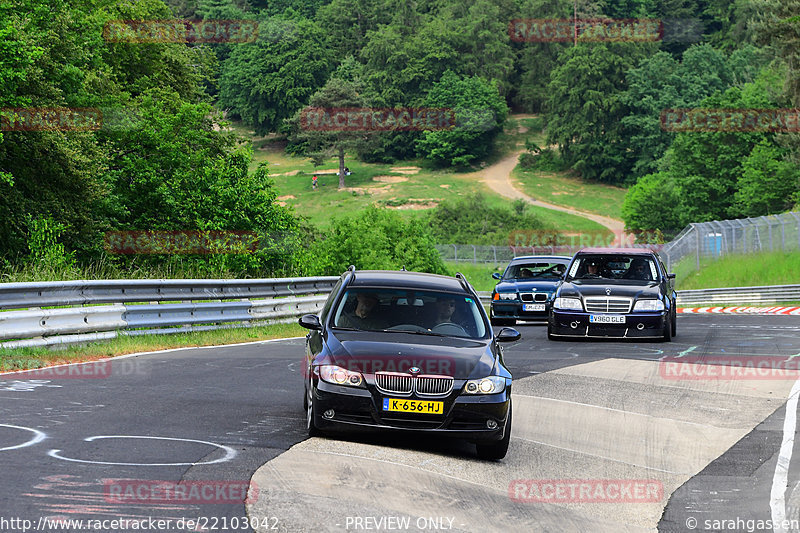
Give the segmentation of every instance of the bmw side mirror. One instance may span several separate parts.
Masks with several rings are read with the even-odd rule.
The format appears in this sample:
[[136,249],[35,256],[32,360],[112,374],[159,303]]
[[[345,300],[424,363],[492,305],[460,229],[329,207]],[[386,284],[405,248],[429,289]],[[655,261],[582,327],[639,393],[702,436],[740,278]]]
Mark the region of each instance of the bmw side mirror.
[[675,279],[676,277],[677,276],[673,273],[668,273],[667,276],[668,279]]
[[521,339],[521,334],[517,330],[513,328],[505,327],[499,331],[496,337],[496,342],[510,342],[517,341]]
[[310,330],[321,330],[322,328],[318,316],[313,314],[307,314],[300,317],[298,321],[299,325]]
[[501,279],[501,275],[498,273],[496,272],[492,274],[492,278],[499,280]]

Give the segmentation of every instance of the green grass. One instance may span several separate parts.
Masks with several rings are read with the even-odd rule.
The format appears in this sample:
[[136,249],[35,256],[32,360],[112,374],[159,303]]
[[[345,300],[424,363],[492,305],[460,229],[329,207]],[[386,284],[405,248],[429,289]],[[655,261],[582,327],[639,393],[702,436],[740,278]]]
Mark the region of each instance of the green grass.
[[[396,209],[405,217],[418,217],[440,202],[481,191],[491,204],[508,208],[512,202],[492,191],[468,172],[456,172],[451,169],[434,169],[426,160],[409,160],[388,164],[373,164],[361,162],[349,154],[345,162],[352,172],[346,179],[347,189],[338,190],[338,177],[334,174],[320,174],[318,190],[312,190],[311,179],[313,174],[322,170],[338,169],[338,160],[332,157],[316,168],[308,158],[291,156],[285,153],[286,140],[272,136],[268,138],[255,137],[250,129],[234,122],[232,128],[252,140],[254,155],[251,170],[262,162],[267,162],[281,201],[318,228],[325,230],[333,217],[340,217],[363,209],[370,205],[386,206]],[[525,140],[529,138],[541,145],[545,140],[540,117],[510,116],[504,131],[498,137],[494,151],[484,164],[490,164],[523,147]],[[547,228],[579,232],[604,232],[604,227],[585,218],[530,205],[530,210],[540,218]],[[392,170],[392,167],[409,167],[421,167],[417,174],[405,174]],[[620,204],[624,190],[615,198],[601,197],[604,203],[616,201]],[[387,182],[382,176],[399,179],[404,181]],[[575,181],[568,184],[583,187],[584,183]],[[586,193],[597,197],[595,188]],[[530,128],[527,132],[520,133],[520,127]]]
[[533,198],[557,205],[574,208],[581,211],[598,214],[620,220],[621,216],[620,211],[627,189],[599,183],[588,182],[570,175],[566,172],[554,173],[535,170],[524,170],[518,167],[512,173],[512,180],[517,187]]
[[0,371],[5,371],[36,368],[69,362],[89,361],[139,352],[200,346],[212,346],[281,338],[296,337],[304,335],[307,331],[295,323],[288,323],[242,328],[234,328],[200,332],[131,337],[123,336],[106,341],[79,346],[71,346],[57,350],[43,347],[10,349],[0,347]]
[[673,267],[676,277],[676,285],[678,290],[749,286],[796,284],[800,283],[800,252],[768,252],[759,254],[739,255],[728,255],[716,260],[712,258],[701,258],[700,270],[696,270],[696,260],[694,256],[686,257]]
[[445,263],[452,276],[457,272],[461,272],[473,287],[478,291],[491,291],[498,281],[491,277],[492,273],[497,272],[502,273],[507,265],[507,261],[499,264],[482,263],[454,262],[450,261]]

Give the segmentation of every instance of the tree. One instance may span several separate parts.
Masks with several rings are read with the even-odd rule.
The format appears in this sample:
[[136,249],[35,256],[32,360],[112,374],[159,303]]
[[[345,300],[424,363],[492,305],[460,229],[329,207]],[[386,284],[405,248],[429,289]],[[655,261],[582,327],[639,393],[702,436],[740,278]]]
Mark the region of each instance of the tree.
[[641,177],[627,192],[621,210],[622,217],[628,230],[659,231],[667,233],[683,226],[688,222],[680,210],[681,200],[680,194],[671,175],[667,173],[656,173]]
[[448,70],[433,87],[425,101],[425,106],[434,108],[454,110],[455,126],[449,129],[424,131],[417,145],[418,151],[425,157],[439,164],[458,166],[465,166],[488,155],[495,137],[500,130],[507,116],[507,107],[504,100],[499,94],[496,82],[491,83],[478,77],[460,77]]
[[657,171],[657,162],[664,154],[676,134],[663,130],[660,120],[661,112],[667,109],[696,107],[706,98],[731,86],[740,86],[755,79],[758,72],[755,66],[762,63],[762,52],[748,45],[728,56],[706,44],[693,46],[684,52],[682,61],[678,62],[668,53],[661,51],[646,59],[626,74],[628,88],[622,95],[623,102],[629,109],[628,114],[621,119],[621,123],[629,133],[628,143],[634,163],[627,181],[634,182],[636,178]]
[[741,216],[750,217],[781,213],[789,209],[800,199],[797,195],[800,190],[800,168],[784,158],[786,151],[763,139],[754,148],[742,164],[742,172],[738,179],[733,209]]
[[310,98],[309,106],[297,112],[289,122],[291,142],[304,145],[306,153],[317,166],[333,154],[339,158],[339,188],[345,188],[345,155],[347,151],[369,151],[375,144],[375,138],[378,132],[365,129],[354,131],[334,126],[326,127],[322,120],[319,127],[306,122],[310,118],[327,116],[335,111],[350,108],[362,109],[368,107],[368,101],[361,95],[359,83],[332,78]]
[[[237,45],[223,65],[220,80],[220,105],[229,110],[232,116],[241,117],[245,123],[253,126],[257,134],[262,135],[279,130],[282,123],[308,102],[312,94],[324,84],[335,64],[333,51],[327,46],[325,34],[317,25],[306,19],[291,20],[292,30],[280,39],[258,39],[254,42]],[[273,20],[277,25],[281,22]]]
[[629,112],[622,96],[627,87],[626,72],[645,57],[652,46],[632,43],[587,43],[567,49],[563,55],[564,63],[551,72],[551,80],[547,89],[549,96],[547,104],[548,143],[558,143],[565,161],[585,178],[614,183],[623,182],[634,162],[628,148],[628,134],[621,120]]

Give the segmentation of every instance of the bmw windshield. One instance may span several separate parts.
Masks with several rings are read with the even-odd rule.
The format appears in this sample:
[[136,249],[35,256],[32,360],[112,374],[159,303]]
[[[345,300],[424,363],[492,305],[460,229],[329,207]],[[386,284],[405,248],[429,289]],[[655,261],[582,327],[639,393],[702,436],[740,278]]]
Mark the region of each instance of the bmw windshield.
[[470,295],[433,291],[374,288],[360,288],[347,290],[338,303],[333,313],[332,324],[333,328],[367,331],[380,331],[403,332],[483,339],[489,336],[491,330],[486,323],[480,304]]

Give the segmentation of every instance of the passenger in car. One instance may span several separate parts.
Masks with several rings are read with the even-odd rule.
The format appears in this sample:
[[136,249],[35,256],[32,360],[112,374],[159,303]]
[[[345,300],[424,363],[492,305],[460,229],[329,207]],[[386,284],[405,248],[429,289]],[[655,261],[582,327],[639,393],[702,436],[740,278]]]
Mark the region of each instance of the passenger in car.
[[650,281],[651,279],[650,273],[647,270],[647,260],[637,258],[633,260],[629,269],[625,276],[626,279],[640,280],[645,281]]

